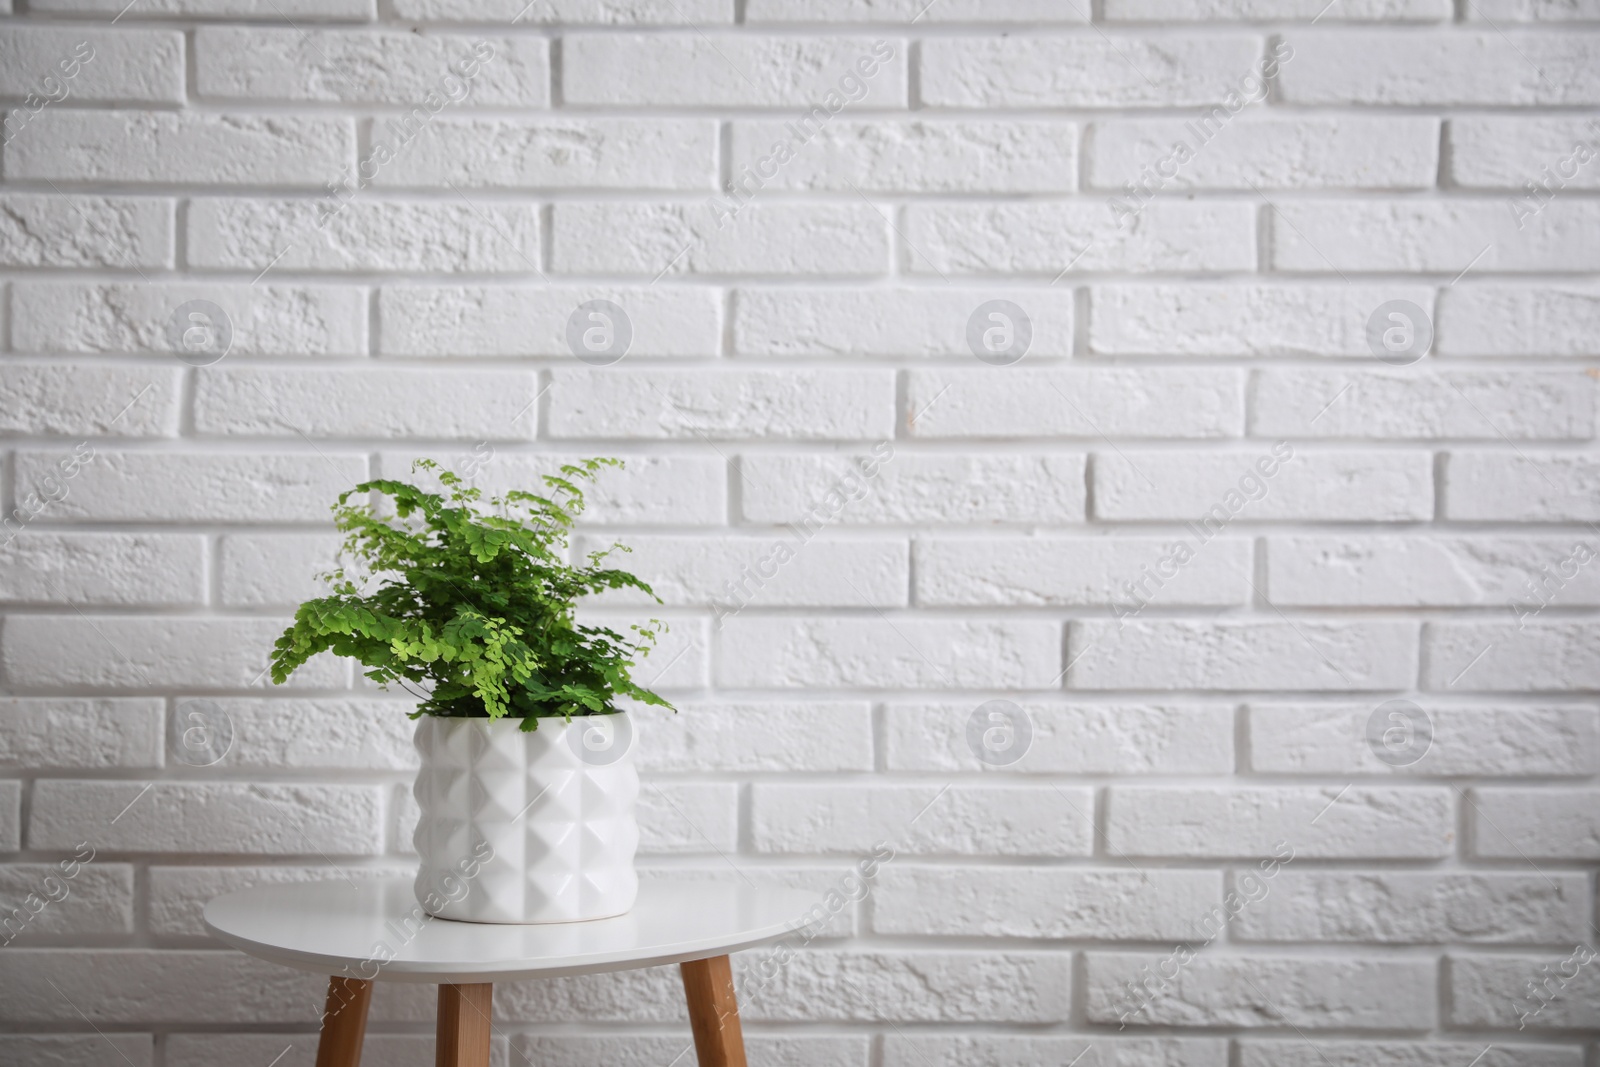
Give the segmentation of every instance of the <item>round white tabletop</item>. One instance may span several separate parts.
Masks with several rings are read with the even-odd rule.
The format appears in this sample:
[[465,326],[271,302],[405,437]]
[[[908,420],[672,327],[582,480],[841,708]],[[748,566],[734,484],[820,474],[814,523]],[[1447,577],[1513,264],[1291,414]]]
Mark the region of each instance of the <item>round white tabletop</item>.
[[360,979],[420,983],[462,983],[565,976],[700,960],[775,941],[805,924],[806,914],[817,902],[814,894],[737,885],[643,881],[634,910],[619,917],[579,922],[529,925],[483,924],[426,917],[416,902],[409,876],[263,886],[224,895],[209,902],[204,911],[205,926],[224,942],[251,955],[301,970]]

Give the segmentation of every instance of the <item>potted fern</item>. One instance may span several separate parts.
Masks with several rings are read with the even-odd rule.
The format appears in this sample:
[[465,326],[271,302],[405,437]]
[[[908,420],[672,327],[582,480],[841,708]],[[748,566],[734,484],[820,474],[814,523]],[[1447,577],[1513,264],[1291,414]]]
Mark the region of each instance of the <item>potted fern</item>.
[[436,472],[443,494],[391,479],[366,482],[341,495],[333,511],[344,538],[342,566],[328,575],[330,595],[305,602],[273,647],[272,678],[279,684],[314,655],[326,651],[358,660],[380,686],[399,686],[417,697],[415,742],[422,761],[414,791],[422,814],[414,838],[420,861],[415,895],[428,914],[482,922],[527,923],[584,920],[625,913],[638,892],[633,863],[638,837],[634,808],[639,782],[632,760],[633,725],[618,699],[670,706],[629,677],[636,658],[652,645],[662,624],[656,620],[632,627],[632,636],[575,621],[576,602],[585,595],[627,587],[655,596],[637,576],[603,565],[610,549],[592,553],[576,566],[567,561],[568,534],[584,505],[583,486],[618,459],[590,459],[544,477],[545,493],[514,491],[488,499],[454,473],[423,459],[412,468]]

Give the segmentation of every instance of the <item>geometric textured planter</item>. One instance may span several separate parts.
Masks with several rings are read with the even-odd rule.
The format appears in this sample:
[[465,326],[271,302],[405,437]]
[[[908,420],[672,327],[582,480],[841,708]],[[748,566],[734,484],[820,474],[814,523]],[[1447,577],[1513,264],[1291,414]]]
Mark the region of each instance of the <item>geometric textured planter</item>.
[[639,839],[634,809],[640,783],[632,761],[633,724],[626,713],[572,719],[541,719],[537,731],[522,733],[519,719],[420,717],[414,738],[422,763],[413,791],[422,812],[413,839],[421,861],[414,891],[426,911],[441,918],[490,923],[547,923],[585,920],[621,915],[633,907],[639,886],[633,863]]

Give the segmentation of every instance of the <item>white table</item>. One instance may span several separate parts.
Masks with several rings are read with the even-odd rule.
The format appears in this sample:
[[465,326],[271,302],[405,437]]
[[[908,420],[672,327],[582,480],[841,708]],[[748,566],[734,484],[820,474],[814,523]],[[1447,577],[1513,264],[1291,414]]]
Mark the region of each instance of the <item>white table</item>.
[[576,923],[519,925],[465,923],[424,916],[414,897],[411,878],[405,876],[264,886],[220,896],[205,906],[205,926],[223,942],[261,959],[331,977],[316,1067],[358,1067],[373,981],[436,983],[439,987],[437,1064],[441,1067],[485,1067],[489,1063],[492,981],[577,975],[679,963],[700,1067],[744,1067],[746,1063],[728,953],[775,941],[804,924],[806,912],[819,902],[811,893],[706,883],[643,882],[635,909],[620,917]]

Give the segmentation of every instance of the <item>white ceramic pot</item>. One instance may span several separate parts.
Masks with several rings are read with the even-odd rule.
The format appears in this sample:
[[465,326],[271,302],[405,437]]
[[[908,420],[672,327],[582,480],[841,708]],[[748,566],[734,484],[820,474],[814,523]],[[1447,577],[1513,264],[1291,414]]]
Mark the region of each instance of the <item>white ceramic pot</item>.
[[422,763],[413,791],[421,811],[413,841],[421,859],[415,894],[426,911],[441,918],[493,923],[545,923],[594,919],[624,914],[635,904],[638,882],[633,863],[639,837],[634,808],[640,782],[632,760],[633,724],[626,713],[573,719],[541,718],[537,731],[521,732],[519,719],[420,717],[414,738]]

